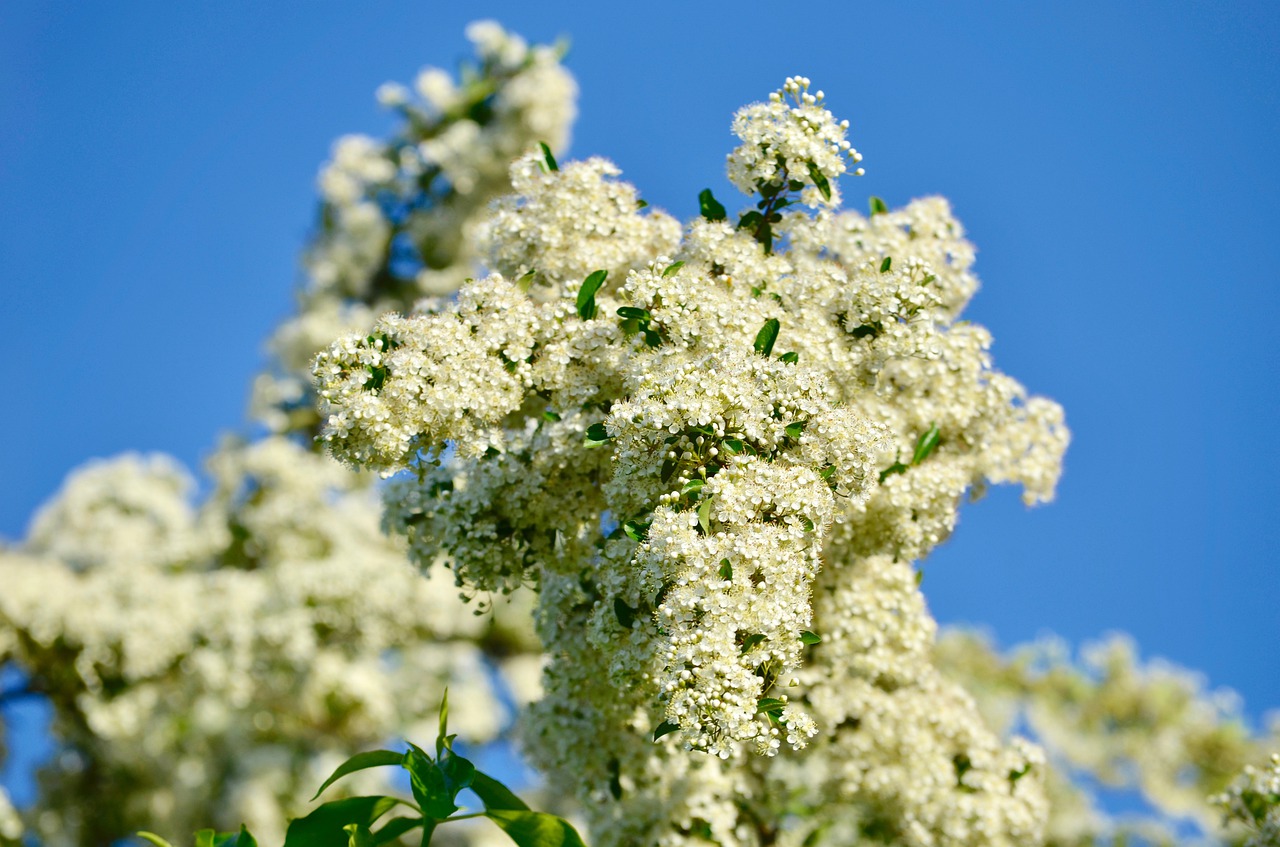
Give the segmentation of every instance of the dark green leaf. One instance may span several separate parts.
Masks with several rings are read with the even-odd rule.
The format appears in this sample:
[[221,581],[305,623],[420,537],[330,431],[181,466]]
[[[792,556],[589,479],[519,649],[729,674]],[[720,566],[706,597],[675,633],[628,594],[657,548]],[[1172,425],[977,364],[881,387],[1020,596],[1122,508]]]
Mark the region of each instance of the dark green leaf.
[[481,800],[488,811],[503,810],[512,810],[519,811],[528,810],[528,806],[501,783],[484,773],[477,771],[474,776],[471,789]]
[[240,831],[232,843],[236,847],[258,847],[256,839],[248,831],[246,827],[242,824]]
[[647,534],[651,524],[633,519],[626,522],[623,526],[624,534],[631,539],[638,542],[643,541]]
[[753,345],[756,352],[765,356],[769,356],[778,337],[780,326],[779,319],[771,318],[766,321],[756,337]]
[[386,750],[377,750],[357,754],[349,759],[337,768],[329,778],[324,781],[320,788],[311,799],[315,800],[328,787],[337,780],[348,774],[373,767],[394,766],[400,766],[406,758],[404,754]]
[[872,196],[869,201],[871,217],[877,214],[883,214],[888,212],[888,208],[884,201],[878,197]]
[[738,229],[748,229],[759,225],[764,222],[764,216],[758,211],[753,210],[746,213],[741,216],[737,226]]
[[685,264],[683,261],[676,261],[670,265],[663,271],[662,276],[664,278],[670,277],[677,273]]
[[723,220],[728,216],[724,206],[715,199],[710,189],[708,188],[701,191],[699,195],[699,203],[700,213],[709,220],[716,221]]
[[719,576],[723,579],[732,581],[733,575],[733,571],[730,559],[726,558],[721,561],[718,572]]
[[553,154],[548,145],[544,142],[539,142],[543,155],[546,168],[548,172],[553,172],[559,170],[558,164]]
[[807,645],[813,645],[821,642],[821,637],[815,633],[805,630],[807,631],[801,631],[800,636],[800,640]]
[[758,645],[767,640],[767,636],[760,633],[753,633],[746,636],[743,641],[741,652],[745,654]]
[[643,320],[647,321],[652,319],[651,313],[647,310],[639,308],[627,306],[617,308],[617,314],[621,317],[629,319]]
[[780,357],[780,361],[794,364],[799,362],[799,353],[792,351],[781,355]]
[[702,501],[697,511],[698,521],[704,535],[708,537],[711,533],[710,528],[710,515],[713,498],[709,497]]
[[876,336],[883,330],[883,326],[881,322],[877,321],[869,324],[864,324],[857,327],[850,331],[851,336],[859,339]]
[[373,833],[373,844],[378,845],[393,842],[406,833],[416,828],[423,826],[424,820],[420,817],[400,817],[393,819],[376,832]]
[[701,479],[692,479],[684,486],[681,492],[683,494],[695,493],[700,492],[705,485],[705,481]]
[[795,439],[799,439],[803,432],[808,421],[798,421],[787,425],[785,428],[785,433],[788,438]]
[[288,827],[284,847],[348,847],[349,837],[343,828],[349,824],[361,824],[367,827],[392,808],[403,801],[391,797],[369,796],[343,799],[324,804],[305,817],[293,820]]
[[662,465],[660,473],[660,478],[663,483],[668,482],[675,473],[678,464],[675,460],[667,459]]
[[368,365],[367,367],[370,372],[370,378],[362,385],[365,390],[380,391],[384,384],[389,371],[385,366],[377,365]]
[[896,462],[892,465],[879,473],[879,481],[882,485],[888,477],[895,474],[903,474],[908,470],[908,466],[900,462]]
[[932,424],[928,430],[920,436],[916,444],[911,464],[918,465],[932,453],[940,443],[940,432],[936,424]]
[[808,168],[809,174],[813,182],[822,194],[824,198],[829,201],[831,198],[831,190],[829,182],[827,178],[817,167],[814,163],[808,162]]
[[892,261],[892,257],[885,257],[882,262],[880,266],[880,272],[883,273],[887,272],[891,269]]
[[409,752],[405,756],[404,767],[410,772],[412,792],[425,817],[441,820],[450,816],[459,809],[455,801],[457,793],[461,788],[454,789],[446,772],[422,750],[411,744]]
[[584,281],[577,295],[576,306],[578,315],[585,321],[594,318],[597,310],[595,300],[595,296],[607,277],[607,270],[597,270],[590,274]]
[[735,438],[727,438],[722,440],[722,444],[731,454],[739,454],[744,452],[745,446],[742,440]]
[[579,835],[568,822],[552,815],[524,810],[505,810],[499,809],[490,811],[485,814],[506,833],[518,847],[585,847]]
[[757,713],[764,713],[780,715],[786,705],[785,701],[775,698],[761,698],[757,704]]
[[620,598],[615,598],[613,602],[613,607],[619,624],[625,629],[630,630],[636,618],[635,610],[630,607],[625,601]]
[[589,448],[599,447],[611,439],[603,422],[597,422],[588,427],[585,436],[585,446]]
[[637,201],[637,210],[641,210],[648,207],[649,203],[645,200],[640,197]]
[[1029,773],[1031,766],[1029,762],[1021,768],[1016,770],[1009,770],[1008,779],[1011,783],[1015,783]]
[[664,719],[653,732],[653,740],[655,742],[666,735],[680,730],[680,726]]

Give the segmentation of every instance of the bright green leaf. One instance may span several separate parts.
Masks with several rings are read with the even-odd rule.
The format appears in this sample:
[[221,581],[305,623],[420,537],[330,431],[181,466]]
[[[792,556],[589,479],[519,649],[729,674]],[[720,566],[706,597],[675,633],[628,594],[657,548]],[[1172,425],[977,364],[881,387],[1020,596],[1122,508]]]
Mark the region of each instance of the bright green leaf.
[[634,519],[624,523],[622,528],[625,535],[632,540],[638,542],[643,541],[647,534],[651,523],[638,521]]
[[676,274],[685,264],[683,261],[676,261],[670,265],[663,271],[662,276],[664,278],[668,278]]
[[697,511],[698,521],[704,535],[708,537],[711,533],[710,528],[710,515],[713,498],[709,497],[702,501]]
[[595,296],[607,277],[607,270],[597,270],[590,274],[584,281],[577,295],[576,306],[578,315],[585,321],[594,318],[597,310],[595,300]]
[[569,823],[552,815],[525,810],[509,810],[498,809],[489,811],[485,814],[506,833],[518,847],[585,847],[579,835]]
[[918,465],[932,453],[940,443],[940,432],[936,424],[931,425],[929,429],[919,437],[916,444],[911,464]]
[[641,308],[626,306],[618,308],[616,313],[621,317],[628,319],[642,320],[647,321],[652,319],[651,313],[647,310]]
[[888,212],[888,208],[884,201],[878,197],[872,196],[869,201],[871,217],[877,214],[883,214]]
[[787,425],[785,428],[785,433],[788,438],[795,439],[799,439],[803,432],[808,421],[798,421]]
[[741,454],[745,448],[744,442],[740,439],[736,438],[724,438],[722,444],[731,454]]
[[778,337],[780,326],[779,320],[775,318],[767,320],[757,335],[753,345],[756,352],[765,356],[769,356]]
[[882,262],[880,266],[880,273],[888,272],[891,268],[892,262],[892,257],[885,257]]
[[369,828],[360,824],[353,823],[342,827],[348,834],[348,847],[375,847],[375,843],[373,835]]
[[718,572],[719,576],[723,579],[732,581],[733,575],[733,569],[729,559],[727,558],[721,560]]
[[807,645],[813,645],[821,642],[821,637],[815,633],[806,630],[800,632],[800,640]]
[[195,833],[195,847],[214,847],[216,832],[214,829],[201,829]]
[[753,633],[746,636],[743,641],[741,652],[745,654],[755,647],[767,640],[767,636],[760,633]]
[[554,172],[559,170],[558,164],[549,146],[544,142],[538,142],[543,153],[544,161],[546,168],[548,172]]
[[708,188],[701,191],[699,195],[699,201],[700,213],[709,220],[716,221],[724,220],[727,216],[726,208],[715,199],[710,189]]
[[354,772],[375,767],[390,766],[400,766],[404,759],[404,754],[386,750],[377,750],[357,754],[349,759],[337,768],[329,778],[325,780],[317,792],[312,798],[313,802],[328,787],[340,778]]
[[780,355],[780,361],[794,364],[799,362],[799,356],[798,352],[793,351]]
[[136,833],[140,838],[148,841],[157,847],[173,847],[172,844],[160,836],[147,831],[140,831]]

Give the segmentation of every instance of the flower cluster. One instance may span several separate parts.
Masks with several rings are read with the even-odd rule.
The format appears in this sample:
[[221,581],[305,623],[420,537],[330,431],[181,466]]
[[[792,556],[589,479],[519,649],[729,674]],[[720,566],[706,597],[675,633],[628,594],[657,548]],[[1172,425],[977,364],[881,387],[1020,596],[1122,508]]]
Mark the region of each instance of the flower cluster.
[[1266,768],[1260,768],[1250,765],[1245,767],[1237,781],[1225,792],[1213,799],[1221,809],[1226,822],[1241,824],[1250,831],[1243,847],[1277,847],[1280,843],[1280,754],[1273,754]]
[[[934,631],[908,566],[948,536],[965,493],[990,483],[1021,483],[1029,503],[1050,498],[1067,438],[1060,409],[993,368],[986,330],[958,319],[974,289],[973,251],[944,201],[929,198],[895,212],[807,214],[794,205],[834,206],[833,181],[856,155],[805,80],[793,78],[768,103],[743,109],[733,125],[743,144],[730,157],[731,177],[760,201],[733,223],[711,195],[681,236],[668,215],[644,207],[603,160],[565,164],[535,152],[513,166],[514,195],[499,201],[481,231],[491,273],[417,315],[384,317],[373,335],[346,335],[317,358],[314,370],[329,449],[343,461],[386,472],[412,468],[386,489],[386,524],[407,536],[419,566],[448,561],[464,591],[493,591],[529,584],[539,589],[538,627],[550,664],[525,728],[528,750],[553,779],[575,783],[599,844],[755,844],[778,839],[830,844],[875,831],[894,833],[903,844],[1030,844],[1042,839],[1047,815],[1042,754],[1025,741],[1004,742],[985,726],[974,701],[931,663]],[[809,812],[797,819],[783,813],[778,795]]]

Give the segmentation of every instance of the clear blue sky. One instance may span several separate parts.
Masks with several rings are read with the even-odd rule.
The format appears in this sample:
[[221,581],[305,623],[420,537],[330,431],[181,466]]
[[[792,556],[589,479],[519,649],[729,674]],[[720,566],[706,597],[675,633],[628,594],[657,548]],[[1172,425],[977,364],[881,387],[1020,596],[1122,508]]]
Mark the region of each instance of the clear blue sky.
[[1280,3],[903,2],[778,5],[651,0],[643,3],[61,3],[8,0],[0,30],[0,353],[6,410],[0,420],[0,536],[19,538],[31,513],[80,462],[128,449],[164,450],[196,465],[220,432],[243,427],[247,382],[262,361],[261,341],[290,308],[298,250],[313,219],[313,178],[335,135],[386,128],[371,93],[385,79],[409,80],[424,63],[449,66],[467,50],[461,32],[467,20],[489,15],[535,39],[573,38],[569,64],[582,84],[581,116],[571,153],[610,155],[651,202],[690,217],[702,186],[733,196],[722,175],[732,112],[798,72],[812,78],[838,116],[849,118],[869,176],[844,183],[850,204],[876,193],[895,205],[928,192],[948,195],[978,246],[983,287],[969,315],[994,330],[998,366],[1064,404],[1075,436],[1057,503],[1028,513],[1008,491],[966,510],[957,537],[926,566],[925,588],[940,620],[986,623],[1005,645],[1051,630],[1077,642],[1117,628],[1134,633],[1146,654],[1167,656],[1243,693],[1252,715],[1280,705],[1280,463],[1276,317],[1280,301]]

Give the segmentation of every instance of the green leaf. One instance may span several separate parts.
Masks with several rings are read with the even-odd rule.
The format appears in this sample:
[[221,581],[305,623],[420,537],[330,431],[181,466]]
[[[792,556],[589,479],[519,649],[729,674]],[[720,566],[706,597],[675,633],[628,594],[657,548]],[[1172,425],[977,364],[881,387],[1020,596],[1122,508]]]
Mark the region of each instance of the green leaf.
[[793,364],[798,363],[799,359],[799,353],[792,351],[781,355],[780,357],[780,361]]
[[312,798],[313,802],[328,787],[340,778],[354,772],[375,767],[390,766],[400,766],[403,762],[405,754],[386,750],[377,750],[357,754],[349,759],[337,768],[330,777],[326,779]]
[[883,324],[877,320],[876,322],[860,325],[849,332],[852,336],[859,339],[877,336],[883,329]]
[[731,454],[741,454],[745,449],[744,443],[741,439],[735,438],[724,438],[722,444]]
[[361,824],[367,827],[392,808],[404,802],[396,798],[383,796],[369,796],[342,799],[324,804],[305,817],[293,820],[287,830],[284,847],[349,847],[349,836],[342,828],[350,824]]
[[668,278],[676,274],[685,264],[683,261],[676,261],[670,265],[663,271],[662,276],[664,278]]
[[447,728],[448,718],[448,688],[446,687],[443,692],[442,699],[439,709],[439,723],[437,741],[437,758],[441,755],[444,747],[449,744]]
[[242,824],[241,828],[233,843],[235,847],[258,847],[256,839],[248,832],[246,827]]
[[595,300],[595,296],[603,284],[607,276],[607,270],[598,270],[591,273],[584,281],[577,295],[576,306],[579,315],[584,321],[594,318],[597,310]]
[[730,581],[732,581],[733,575],[733,571],[730,559],[726,558],[721,561],[718,572],[719,576],[723,579]]
[[871,196],[869,201],[870,209],[870,215],[873,216],[877,214],[884,214],[888,212],[888,208],[884,201],[880,198],[875,196]]
[[745,654],[755,647],[767,640],[767,636],[760,633],[753,633],[746,636],[743,641],[741,652]]
[[798,421],[787,425],[785,428],[785,433],[788,438],[795,439],[799,439],[805,428],[807,421]]
[[811,519],[805,516],[801,516],[801,522],[805,532],[813,532],[815,529],[815,524]]
[[756,352],[765,356],[769,356],[778,337],[780,326],[779,319],[771,318],[766,321],[756,337],[753,345]]
[[817,167],[813,162],[808,162],[808,171],[813,182],[826,200],[830,201],[831,197],[831,188],[827,178]]
[[346,825],[343,829],[348,833],[348,847],[375,847],[375,842],[374,837],[369,828],[360,824],[354,823]]
[[412,792],[425,817],[443,820],[457,811],[456,796],[463,786],[454,787],[451,783],[450,776],[422,750],[414,745],[410,744],[410,751],[405,755],[403,766],[410,772]]
[[542,151],[545,165],[548,172],[554,172],[559,170],[558,164],[549,146],[544,142],[538,142]]
[[888,272],[891,268],[892,262],[892,257],[885,257],[882,262],[880,266],[880,273]]
[[585,847],[579,835],[569,823],[553,815],[525,810],[511,810],[495,809],[485,814],[506,833],[518,847]]
[[148,841],[157,847],[173,847],[172,844],[160,836],[147,831],[140,831],[136,833],[138,837]]
[[708,188],[702,190],[699,195],[699,203],[700,213],[709,220],[716,221],[723,220],[728,216],[724,206],[715,199],[710,189]]
[[603,422],[598,422],[593,424],[586,430],[584,447],[592,448],[599,447],[611,439]]
[[879,481],[882,485],[888,477],[895,474],[903,474],[908,470],[908,466],[900,462],[896,462],[892,465],[879,473]]
[[786,705],[785,701],[775,698],[766,698],[759,699],[757,706],[757,713],[780,715]]
[[916,444],[911,464],[918,465],[936,449],[940,442],[940,432],[935,422],[929,429],[919,437]]
[[214,847],[214,843],[217,832],[213,829],[201,829],[195,833],[195,847]]
[[399,817],[393,819],[373,834],[373,844],[378,845],[393,842],[406,833],[424,825],[424,819],[420,817]]
[[471,789],[481,800],[488,811],[503,810],[510,810],[519,811],[528,810],[528,806],[501,783],[484,773],[477,771],[474,776]]
[[636,610],[632,609],[625,601],[620,598],[615,598],[613,602],[613,606],[615,614],[620,625],[626,630],[630,630],[636,618]]
[[641,210],[648,207],[649,203],[645,200],[641,198],[637,198],[637,210]]
[[711,533],[710,528],[710,514],[713,497],[709,497],[702,501],[697,511],[698,521],[704,535],[708,537]]
[[640,308],[627,306],[623,306],[618,308],[616,313],[621,317],[628,319],[632,319],[648,321],[652,319],[652,315],[648,310]]
[[562,416],[552,410],[546,410],[543,414],[543,419],[552,422],[558,422],[562,420]]
[[699,493],[706,484],[704,480],[695,478],[689,481],[683,488],[681,492],[682,494]]
[[646,537],[651,524],[646,522],[642,522],[638,520],[632,519],[623,524],[622,528],[625,535],[632,540],[639,542],[643,541]]
[[664,736],[680,730],[680,726],[664,719],[653,732],[653,741],[657,741]]
[[800,632],[800,640],[807,645],[811,645],[821,643],[821,637],[815,633],[806,630]]
[[924,574],[922,570],[917,570],[915,576],[915,584],[917,588],[921,585],[924,577]]
[[761,212],[752,210],[746,213],[741,216],[737,225],[737,229],[746,229],[757,226],[765,221]]

